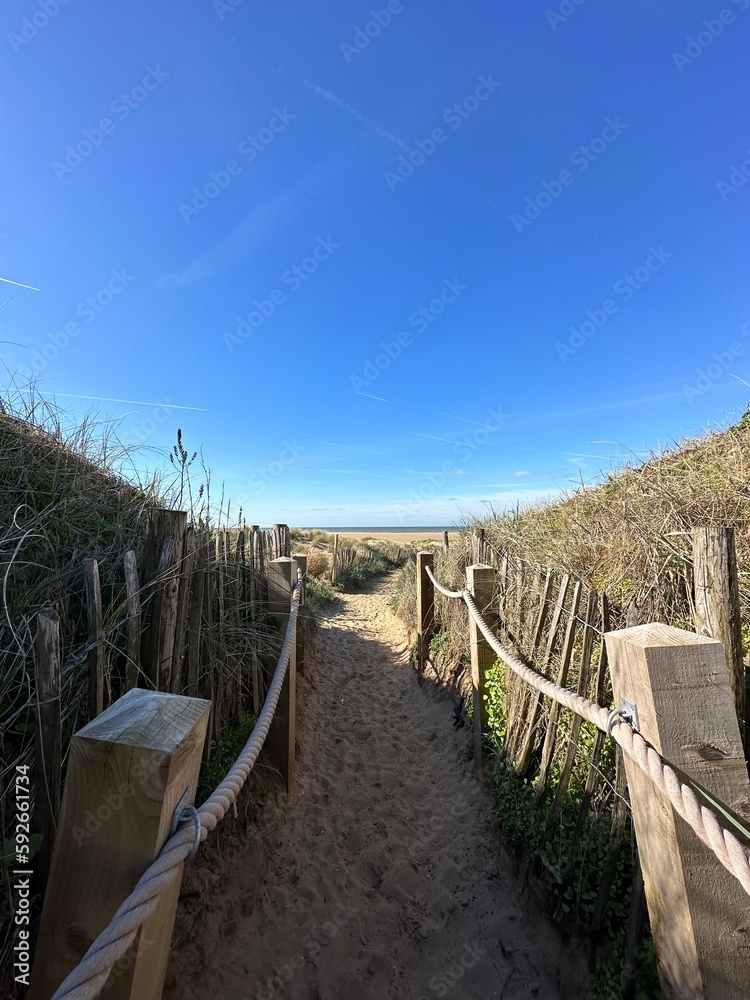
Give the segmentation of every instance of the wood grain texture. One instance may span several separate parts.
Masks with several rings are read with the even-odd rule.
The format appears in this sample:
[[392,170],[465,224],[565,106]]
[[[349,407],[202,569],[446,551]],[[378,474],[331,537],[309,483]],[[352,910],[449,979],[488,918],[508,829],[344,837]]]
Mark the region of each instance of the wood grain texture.
[[695,602],[695,628],[698,633],[712,637],[723,644],[733,689],[737,714],[740,719],[745,719],[745,670],[743,658],[739,590],[734,528],[726,526],[705,526],[692,528],[694,598]]
[[418,649],[418,679],[421,684],[429,652],[429,647],[434,629],[434,586],[427,573],[427,568],[434,571],[434,554],[430,551],[422,551],[417,554],[417,627]]
[[[750,908],[748,898],[740,886],[633,762],[626,758],[625,764],[636,833],[664,1000],[746,1000],[750,978]],[[624,695],[637,703],[640,733],[661,754],[742,817],[750,817],[750,791],[735,710],[734,696],[721,642],[662,624],[648,624],[609,633],[606,640],[616,702]]]
[[[174,809],[187,788],[193,801],[210,706],[204,701],[134,688],[73,737],[57,838],[32,977],[30,1000],[47,1000],[108,922],[167,840]],[[101,995],[106,1000],[158,1000],[161,994],[181,878],[164,894],[154,915],[142,927],[125,960],[116,967]]]
[[[296,696],[296,647],[294,642],[291,647],[290,659],[278,704],[269,732],[266,746],[269,757],[284,779],[288,795],[293,794],[295,783]],[[278,652],[280,651],[289,618],[293,583],[296,578],[296,561],[290,558],[279,557],[268,564],[268,613],[276,620],[279,630],[277,637]]]
[[[488,713],[485,699],[486,687],[486,674],[497,658],[494,651],[479,629],[473,617],[469,616],[474,732],[474,754],[475,774],[480,783],[483,783],[483,765],[482,736],[487,727]],[[491,610],[495,583],[495,572],[492,567],[484,565],[471,565],[466,569],[467,588],[471,593],[485,623],[495,633],[497,625],[496,614]]]

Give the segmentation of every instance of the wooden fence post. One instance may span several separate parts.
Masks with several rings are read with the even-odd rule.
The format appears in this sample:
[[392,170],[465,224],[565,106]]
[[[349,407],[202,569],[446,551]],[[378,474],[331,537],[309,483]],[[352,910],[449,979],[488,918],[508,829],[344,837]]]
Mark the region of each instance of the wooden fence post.
[[146,681],[155,689],[170,679],[174,647],[181,562],[183,553],[183,544],[188,513],[166,509],[156,509],[149,512],[143,564],[142,583],[146,596],[143,618],[144,624],[141,646],[141,659]]
[[[307,577],[307,562],[308,558],[306,554],[295,554],[291,557],[296,562],[298,570],[302,572],[302,588],[300,604],[300,609],[304,608],[306,595]],[[304,636],[303,631],[298,622],[296,648],[296,671],[300,674],[304,673],[305,662],[304,659]]]
[[[289,663],[276,711],[269,732],[266,745],[269,756],[282,775],[289,796],[294,792],[295,776],[296,700],[296,645],[292,643]],[[293,585],[296,581],[296,561],[290,558],[279,557],[268,564],[268,612],[277,620],[280,630],[278,647],[280,651],[289,619]]]
[[[626,756],[625,763],[634,823],[664,1000],[745,1000],[748,986],[748,898],[741,886],[675,811],[640,768]],[[750,792],[731,685],[722,645],[713,639],[661,624],[647,624],[608,633],[605,638],[617,708],[623,696],[637,704],[639,732],[662,755],[738,815],[748,819]]]
[[[133,688],[72,738],[61,815],[32,974],[29,1000],[47,1000],[109,921],[168,838],[174,810],[186,789],[192,803],[196,788],[209,707],[206,701]],[[182,872],[163,894],[154,914],[142,926],[128,952],[111,973],[106,1000],[157,1000],[161,998]]]
[[140,670],[141,621],[141,607],[136,556],[131,549],[124,553],[123,564],[126,588],[128,616],[127,621],[127,652],[126,675],[126,691],[138,685]]
[[179,569],[177,601],[175,619],[175,633],[171,671],[168,686],[169,691],[173,693],[183,693],[185,689],[188,631],[188,618],[193,570],[198,542],[196,530],[190,526],[185,532],[183,544],[183,555]]
[[443,549],[445,553],[449,553],[449,534],[447,530],[443,530]]
[[695,630],[718,640],[723,644],[734,693],[737,714],[740,719],[745,719],[745,668],[743,659],[738,576],[734,528],[729,526],[704,526],[692,528],[693,573],[695,604]]
[[331,563],[331,574],[330,576],[331,584],[334,585],[336,581],[337,560],[339,543],[339,535],[335,533],[334,538]]
[[434,570],[434,557],[431,551],[420,551],[417,555],[417,608],[418,680],[421,685],[429,652],[429,647],[434,627],[434,586],[427,574],[427,568]]
[[41,609],[37,616],[35,643],[35,682],[38,705],[35,741],[34,801],[33,824],[34,832],[42,834],[42,845],[33,862],[34,890],[42,892],[46,886],[60,805],[61,759],[61,692],[60,625],[58,614],[50,607]]
[[[494,663],[497,657],[470,614],[469,618],[472,680],[474,731],[474,751],[475,771],[478,781],[483,784],[483,768],[482,735],[487,725],[487,709],[485,701],[486,681],[486,672]],[[490,610],[494,590],[495,572],[492,567],[485,565],[472,565],[467,568],[467,586],[485,622],[492,631],[496,631],[496,622]]]
[[103,625],[102,620],[102,602],[98,562],[94,557],[88,557],[83,560],[83,571],[87,610],[87,634],[89,681],[88,690],[89,718],[94,718],[102,712],[104,707],[104,697],[105,649],[102,640]]

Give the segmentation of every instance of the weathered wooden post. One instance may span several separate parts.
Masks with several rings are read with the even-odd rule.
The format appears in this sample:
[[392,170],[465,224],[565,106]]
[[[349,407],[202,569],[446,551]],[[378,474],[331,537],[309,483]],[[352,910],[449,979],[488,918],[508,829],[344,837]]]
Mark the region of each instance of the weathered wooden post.
[[[289,662],[276,711],[269,732],[266,745],[269,756],[282,775],[289,795],[294,792],[295,774],[296,703],[296,642],[291,645]],[[297,564],[293,558],[279,557],[268,564],[268,612],[277,620],[280,630],[278,646],[280,650],[289,620],[293,586],[296,582]]]
[[695,631],[719,640],[723,645],[734,693],[737,716],[744,721],[746,709],[745,700],[746,687],[742,643],[739,590],[734,528],[730,526],[702,526],[692,528],[693,575],[695,604]]
[[53,844],[60,806],[61,756],[61,690],[60,625],[58,613],[50,607],[41,609],[37,616],[35,642],[35,684],[38,703],[35,743],[34,797],[33,830],[42,835],[41,849],[33,861],[34,891],[42,892],[46,884],[51,861]]
[[[624,757],[635,828],[664,1000],[746,1000],[750,978],[748,955],[748,898],[746,893],[634,762]],[[741,817],[750,818],[750,790],[737,721],[734,696],[722,645],[716,640],[661,624],[647,624],[608,633],[605,638],[617,708],[623,696],[637,705],[638,731],[660,754]]]
[[188,513],[166,509],[156,509],[149,512],[141,582],[144,590],[143,613],[143,630],[141,644],[141,659],[143,671],[141,681],[157,689],[170,679],[174,647],[180,574],[179,570],[183,553],[183,545]]
[[127,622],[127,640],[126,691],[138,685],[140,669],[141,619],[141,607],[136,554],[131,550],[124,552],[123,561],[123,567],[125,580],[128,615]]
[[175,620],[175,635],[170,677],[167,686],[172,693],[182,693],[186,690],[188,627],[188,618],[190,605],[191,585],[198,544],[198,535],[194,527],[187,527],[183,543],[183,555],[179,569],[177,602]]
[[89,699],[89,718],[93,718],[102,713],[104,706],[105,660],[105,649],[102,639],[103,628],[102,613],[102,601],[98,562],[94,557],[88,557],[83,560],[83,571],[87,612],[87,634],[89,681],[88,689]]
[[[204,701],[134,688],[76,734],[72,739],[62,807],[31,980],[29,1000],[47,1000],[84,954],[157,855],[168,837],[175,809],[186,790],[193,802],[210,706]],[[116,964],[105,990],[106,1000],[157,1000],[161,998],[182,872],[162,895],[155,913],[144,923],[126,956]]]
[[447,530],[443,530],[443,549],[445,553],[449,553],[449,534]]
[[[292,557],[302,575],[302,587],[300,605],[300,610],[304,607],[306,595],[307,577],[307,564],[308,558],[306,554],[294,554]],[[298,622],[296,648],[296,669],[299,674],[304,673],[305,662],[304,653],[304,636],[303,631]]]
[[331,584],[334,585],[336,581],[337,562],[339,542],[339,535],[335,533],[334,538],[331,565]]
[[427,573],[427,568],[433,571],[434,561],[433,553],[429,551],[422,551],[417,554],[417,612],[418,634],[417,638],[418,646],[418,680],[421,685],[429,652],[429,648],[434,628],[434,586]]
[[[487,725],[487,707],[485,702],[486,682],[486,673],[496,660],[496,654],[481,632],[473,617],[469,616],[474,728],[474,748],[475,772],[479,782],[483,783],[482,735]],[[485,565],[472,565],[467,568],[467,586],[487,626],[495,633],[496,627],[495,617],[490,610],[494,591],[495,573],[492,567]]]

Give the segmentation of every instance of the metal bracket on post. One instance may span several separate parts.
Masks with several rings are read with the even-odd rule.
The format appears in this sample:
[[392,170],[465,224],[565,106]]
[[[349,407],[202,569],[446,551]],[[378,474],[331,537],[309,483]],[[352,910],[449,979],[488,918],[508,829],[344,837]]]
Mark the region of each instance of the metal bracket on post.
[[621,699],[621,707],[612,711],[610,714],[607,722],[606,735],[611,738],[612,736],[612,726],[617,718],[621,718],[630,725],[633,730],[639,732],[639,721],[637,705],[635,702],[623,696]]
[[639,721],[637,704],[624,696],[621,699],[621,716],[625,721],[629,723],[632,729],[637,732],[639,731]]
[[189,788],[186,788],[175,808],[172,817],[170,828],[170,837],[175,834],[183,822],[191,818],[195,826],[195,840],[191,851],[186,860],[192,860],[196,855],[200,842],[200,831],[201,827],[200,818],[196,809],[189,801],[190,792]]

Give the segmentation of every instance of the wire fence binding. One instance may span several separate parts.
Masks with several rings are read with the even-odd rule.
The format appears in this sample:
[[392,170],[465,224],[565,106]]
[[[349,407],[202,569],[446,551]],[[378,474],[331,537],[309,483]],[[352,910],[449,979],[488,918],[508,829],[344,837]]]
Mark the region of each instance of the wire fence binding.
[[[164,845],[158,857],[143,874],[131,893],[120,906],[107,926],[91,944],[79,963],[68,975],[54,993],[52,1000],[95,1000],[103,988],[115,964],[126,952],[134,940],[140,927],[155,911],[161,894],[174,880],[182,863],[192,855],[196,839],[193,823],[184,823]],[[302,574],[298,572],[292,598],[288,623],[278,662],[266,699],[255,726],[245,746],[225,778],[197,811],[200,824],[200,842],[204,840],[223,818],[236,799],[255,763],[268,734],[286,674],[292,645],[296,640],[296,628],[301,596]]]
[[428,566],[426,572],[439,592],[452,599],[463,599],[471,616],[487,641],[503,662],[530,686],[583,718],[611,737],[651,780],[684,820],[688,823],[703,843],[710,848],[725,868],[739,881],[746,893],[750,894],[750,851],[728,830],[721,826],[715,812],[699,801],[693,789],[682,781],[674,769],[626,720],[571,690],[561,687],[528,666],[503,646],[485,622],[469,590],[451,591],[439,584]]

